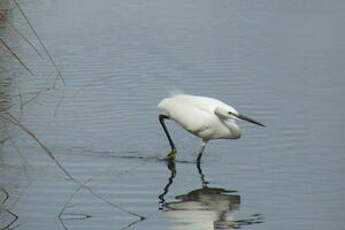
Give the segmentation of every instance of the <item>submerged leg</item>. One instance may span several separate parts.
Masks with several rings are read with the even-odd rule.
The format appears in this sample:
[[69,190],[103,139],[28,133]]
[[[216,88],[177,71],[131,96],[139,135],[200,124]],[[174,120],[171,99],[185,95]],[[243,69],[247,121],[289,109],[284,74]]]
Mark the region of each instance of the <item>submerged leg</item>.
[[203,141],[202,144],[202,146],[199,152],[197,159],[197,163],[200,163],[202,156],[203,153],[207,143],[207,141]]
[[159,116],[159,120],[167,137],[171,148],[171,152],[167,155],[167,159],[170,160],[174,160],[176,156],[176,152],[177,152],[176,148],[169,133],[164,121],[166,119],[170,119],[170,117],[166,115],[160,114]]
[[173,184],[173,181],[175,177],[177,172],[176,169],[175,161],[173,160],[167,160],[167,166],[170,172],[171,173],[167,183],[163,189],[164,190],[158,197],[160,201],[159,200],[160,205],[159,209],[162,210],[164,207],[166,203],[165,199],[165,195],[168,194],[170,186]]

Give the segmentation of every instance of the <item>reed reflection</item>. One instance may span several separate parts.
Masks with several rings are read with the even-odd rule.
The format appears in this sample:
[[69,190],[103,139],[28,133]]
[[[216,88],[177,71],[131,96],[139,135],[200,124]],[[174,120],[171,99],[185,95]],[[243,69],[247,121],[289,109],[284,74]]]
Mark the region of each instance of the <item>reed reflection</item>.
[[173,161],[167,161],[167,167],[171,173],[167,184],[164,186],[163,191],[159,196],[160,204],[160,209],[163,210],[168,220],[175,223],[171,227],[171,229],[186,229],[190,230],[197,229],[199,230],[208,229],[212,230],[217,229],[237,229],[244,225],[248,225],[262,223],[263,219],[261,214],[256,214],[244,219],[237,219],[233,216],[239,211],[241,202],[241,196],[234,190],[216,187],[208,187],[209,182],[205,179],[205,175],[202,170],[200,163],[196,163],[197,169],[199,173],[201,181],[201,187],[184,194],[182,194],[175,196],[176,201],[167,202],[164,198],[171,187],[177,174],[175,162]]

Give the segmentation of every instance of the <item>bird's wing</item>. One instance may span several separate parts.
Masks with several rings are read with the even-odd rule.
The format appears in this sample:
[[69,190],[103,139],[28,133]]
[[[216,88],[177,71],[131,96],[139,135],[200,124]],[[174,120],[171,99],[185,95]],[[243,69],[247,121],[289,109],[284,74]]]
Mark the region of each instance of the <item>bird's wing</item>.
[[169,117],[174,120],[187,130],[193,133],[196,133],[208,128],[211,120],[214,119],[214,113],[209,107],[205,106],[200,102],[198,98],[194,98],[198,100],[195,104],[196,100],[192,100],[193,98],[188,97],[179,97],[175,96],[175,97],[163,99],[158,106],[166,111]]
[[224,104],[224,103],[216,99],[207,97],[190,95],[182,94],[172,97],[174,98],[171,99],[179,103],[188,104],[188,106],[197,108],[200,110],[202,110],[211,114],[214,114],[214,112],[217,106]]

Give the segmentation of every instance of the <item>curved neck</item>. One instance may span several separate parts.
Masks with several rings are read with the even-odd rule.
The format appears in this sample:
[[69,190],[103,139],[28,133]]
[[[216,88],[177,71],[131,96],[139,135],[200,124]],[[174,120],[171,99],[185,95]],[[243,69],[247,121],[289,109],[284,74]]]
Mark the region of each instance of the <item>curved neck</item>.
[[223,120],[223,121],[226,126],[230,131],[231,133],[231,137],[232,139],[236,139],[241,137],[241,131],[239,127],[234,121],[235,120],[230,119],[228,120]]

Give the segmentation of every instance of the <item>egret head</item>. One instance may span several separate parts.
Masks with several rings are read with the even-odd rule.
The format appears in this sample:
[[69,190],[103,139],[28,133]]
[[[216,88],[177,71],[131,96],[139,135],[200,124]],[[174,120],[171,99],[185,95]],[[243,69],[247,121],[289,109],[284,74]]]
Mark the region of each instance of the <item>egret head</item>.
[[215,113],[219,118],[224,119],[234,119],[238,120],[238,118],[237,116],[239,115],[238,111],[233,108],[234,107],[229,106],[223,107],[225,106],[217,106],[215,110]]
[[229,106],[225,107],[227,108],[221,106],[217,106],[215,110],[215,114],[222,119],[227,119],[244,120],[253,123],[260,126],[265,126],[265,125],[255,120],[241,114],[235,109],[233,107]]

